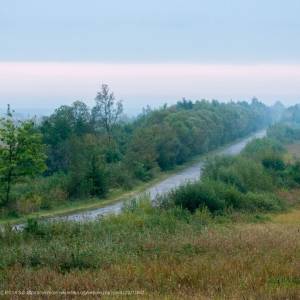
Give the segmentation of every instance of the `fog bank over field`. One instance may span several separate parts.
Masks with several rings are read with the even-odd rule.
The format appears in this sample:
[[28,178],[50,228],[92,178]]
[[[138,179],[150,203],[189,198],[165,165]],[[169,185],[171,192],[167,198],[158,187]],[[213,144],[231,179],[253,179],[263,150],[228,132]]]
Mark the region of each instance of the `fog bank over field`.
[[147,105],[158,107],[166,103],[171,104],[175,103],[183,97],[194,100],[205,98],[226,101],[250,100],[254,95],[266,103],[271,104],[278,100],[287,105],[295,103],[300,99],[300,64],[204,64],[162,63],[151,64],[143,63],[82,63],[24,62],[0,62],[0,108],[3,113],[8,102],[16,111],[25,115],[30,114],[48,114],[62,104],[70,104],[76,100],[81,100],[92,106],[97,91],[101,83],[107,83],[114,89],[117,98],[123,99],[126,109],[125,113],[129,115],[136,115]]

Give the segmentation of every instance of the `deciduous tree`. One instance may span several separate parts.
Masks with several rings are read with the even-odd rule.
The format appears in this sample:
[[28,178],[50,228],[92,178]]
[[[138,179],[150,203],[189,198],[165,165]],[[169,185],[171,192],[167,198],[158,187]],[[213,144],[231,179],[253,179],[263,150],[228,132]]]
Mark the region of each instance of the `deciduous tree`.
[[8,108],[7,117],[0,119],[0,181],[1,185],[0,204],[1,206],[7,205],[10,201],[10,196],[12,184],[14,183],[24,176],[34,176],[46,170],[46,165],[45,163],[46,157],[41,135],[36,130],[33,121],[16,122],[13,118],[11,111]]
[[112,135],[112,131],[118,120],[123,111],[122,101],[116,101],[114,94],[110,90],[107,84],[102,84],[101,90],[97,95],[95,99],[96,104],[92,111],[94,121],[103,127],[110,141]]

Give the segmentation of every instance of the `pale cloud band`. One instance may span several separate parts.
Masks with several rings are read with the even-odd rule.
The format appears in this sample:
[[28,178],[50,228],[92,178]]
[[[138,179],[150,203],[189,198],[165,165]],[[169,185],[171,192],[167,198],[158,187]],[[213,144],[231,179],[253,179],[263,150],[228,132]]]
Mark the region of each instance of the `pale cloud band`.
[[184,97],[194,99],[219,99],[223,101],[234,100],[249,100],[253,95],[269,103],[279,100],[287,104],[295,103],[300,100],[300,64],[235,64],[231,65],[227,64],[130,64],[84,63],[0,62],[0,100],[1,108],[8,102],[17,107],[24,108],[52,109],[62,104],[69,104],[75,100],[83,100],[91,105],[101,82],[110,85],[118,97],[123,99],[128,112],[136,112],[148,104],[157,106],[166,102],[173,103]]

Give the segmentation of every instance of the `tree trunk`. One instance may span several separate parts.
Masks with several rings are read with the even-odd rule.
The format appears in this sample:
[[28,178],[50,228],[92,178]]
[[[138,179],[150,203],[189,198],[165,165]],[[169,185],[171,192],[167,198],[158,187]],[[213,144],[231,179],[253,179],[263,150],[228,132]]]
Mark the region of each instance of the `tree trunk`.
[[7,177],[7,184],[6,195],[5,204],[8,204],[10,199],[11,184],[11,180],[12,174],[11,170],[10,170]]

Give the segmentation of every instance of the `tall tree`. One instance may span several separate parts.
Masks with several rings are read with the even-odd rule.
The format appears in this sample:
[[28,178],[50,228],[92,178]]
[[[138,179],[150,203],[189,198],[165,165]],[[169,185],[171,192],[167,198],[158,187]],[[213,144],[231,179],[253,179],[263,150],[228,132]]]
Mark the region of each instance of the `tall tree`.
[[92,113],[94,121],[104,128],[110,142],[112,135],[112,131],[118,120],[123,111],[123,106],[121,100],[116,100],[114,95],[106,84],[102,84],[101,90],[97,95],[95,99],[96,103],[95,107],[92,109]]
[[0,205],[4,206],[10,202],[10,196],[12,184],[13,184],[19,179],[25,176],[33,176],[46,170],[46,166],[45,162],[46,158],[43,144],[42,143],[42,137],[35,129],[33,121],[16,122],[13,118],[12,113],[8,107],[7,117],[0,119],[0,182],[3,190],[1,191],[0,198]]
[[90,111],[86,104],[80,101],[76,101],[70,106],[64,105],[55,110],[53,114],[44,118],[41,124],[40,129],[43,135],[43,141],[47,146],[47,151],[48,161],[47,159],[48,168],[47,173],[51,174],[58,171],[62,171],[66,172],[68,168],[69,155],[68,142],[73,136],[80,137],[88,133],[93,132],[91,121],[91,116]]

